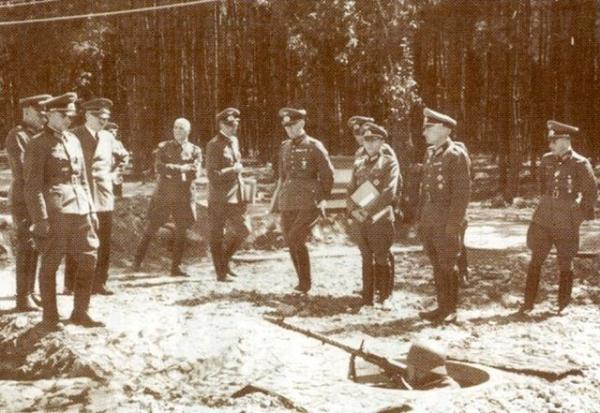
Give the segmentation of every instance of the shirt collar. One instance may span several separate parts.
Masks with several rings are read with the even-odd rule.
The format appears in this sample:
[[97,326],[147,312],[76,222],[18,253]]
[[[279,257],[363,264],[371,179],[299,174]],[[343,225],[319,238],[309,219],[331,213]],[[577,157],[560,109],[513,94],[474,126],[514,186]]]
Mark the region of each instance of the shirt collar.
[[49,125],[46,125],[46,127],[53,135],[54,136],[58,138],[64,138],[65,134],[63,130],[63,132],[59,131],[58,130],[53,128]]
[[92,136],[96,138],[98,135],[99,131],[97,132],[94,131],[90,128],[89,128],[87,124],[83,126],[85,126],[85,127],[91,135]]
[[24,120],[21,123],[22,128],[26,130],[31,133],[35,133],[35,132],[39,131],[39,129],[35,127],[35,126]]
[[235,137],[234,135],[230,136],[226,135],[221,129],[219,132],[220,136],[224,137],[226,139],[231,142],[232,141],[233,141]]
[[303,142],[307,136],[306,133],[302,134],[302,135],[292,138],[292,143],[296,145],[297,145]]
[[570,149],[563,154],[558,157],[559,160],[561,161],[565,161],[571,158],[573,153],[574,152]]
[[444,152],[447,149],[451,142],[451,139],[448,137],[444,143],[443,143],[438,147],[437,148],[433,147],[434,155],[435,156],[437,156]]

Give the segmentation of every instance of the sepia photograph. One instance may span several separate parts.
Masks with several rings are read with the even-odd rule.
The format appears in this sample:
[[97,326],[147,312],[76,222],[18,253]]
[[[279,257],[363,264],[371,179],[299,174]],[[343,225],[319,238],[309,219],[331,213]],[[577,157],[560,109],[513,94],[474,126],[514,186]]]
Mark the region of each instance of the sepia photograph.
[[600,403],[600,0],[0,0],[0,412],[159,413],[599,413]]

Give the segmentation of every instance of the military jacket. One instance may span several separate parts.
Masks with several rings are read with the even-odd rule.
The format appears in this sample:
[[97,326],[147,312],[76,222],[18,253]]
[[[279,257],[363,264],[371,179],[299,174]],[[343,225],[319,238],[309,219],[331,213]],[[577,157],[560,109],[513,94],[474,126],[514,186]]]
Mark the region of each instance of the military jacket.
[[13,210],[19,216],[26,216],[27,212],[24,193],[24,168],[25,152],[28,145],[32,138],[37,132],[29,125],[21,124],[10,130],[6,138],[5,144],[8,160],[12,175],[12,180],[9,195],[9,199]]
[[571,228],[578,228],[583,220],[594,218],[594,207],[597,197],[597,187],[593,171],[590,162],[584,157],[574,151],[570,151],[561,157],[556,156],[551,153],[547,153],[542,157],[539,174],[541,197],[540,202],[533,215],[532,221],[545,227],[566,229]]
[[333,168],[327,151],[320,141],[307,135],[298,138],[288,139],[283,142],[280,148],[279,161],[279,173],[281,184],[279,195],[279,210],[301,210],[315,208],[319,202],[325,199],[330,195],[333,185]]
[[205,166],[209,180],[208,201],[210,204],[219,203],[239,203],[242,199],[242,179],[241,172],[237,173],[230,168],[237,162],[241,162],[241,154],[239,148],[239,143],[237,137],[228,137],[220,133],[208,142],[206,149],[206,159]]
[[[396,158],[390,154],[385,154],[383,147],[380,152],[371,157],[366,154],[356,159],[353,168],[352,177],[347,189],[347,203],[350,211],[359,207],[353,203],[351,196],[364,182],[368,181],[375,186],[380,195],[366,207],[369,216],[376,214],[388,206],[393,205],[399,179],[399,167]],[[394,217],[393,211],[389,208],[389,212],[382,217],[393,221]]]
[[114,210],[113,178],[113,171],[116,165],[124,163],[128,156],[122,145],[118,145],[116,140],[110,132],[103,130],[97,132],[96,137],[92,135],[84,124],[70,131],[80,140],[85,160],[87,175],[87,179],[95,206],[97,212],[110,211]]
[[58,213],[83,215],[95,211],[87,182],[85,165],[82,149],[79,141],[72,133],[65,131],[61,133],[47,127],[32,139],[25,155],[25,197],[29,213],[34,223],[49,218]]
[[470,160],[465,149],[448,138],[446,142],[438,148],[428,148],[423,165],[423,176],[421,186],[420,213],[420,222],[422,226],[449,226],[457,230],[464,225],[466,210],[469,202],[471,189],[470,174]]
[[[393,157],[399,166],[398,158],[395,152],[391,146],[387,143],[383,143],[382,147],[382,151],[384,155],[388,155]],[[401,172],[398,175],[398,180],[396,192],[395,196],[396,198],[396,202],[400,202],[402,196],[403,184],[403,178]],[[355,152],[355,160],[361,157],[366,155],[366,151],[363,145]]]
[[186,172],[182,168],[189,165],[196,165],[196,170],[200,168],[201,160],[201,149],[189,141],[179,144],[176,140],[172,139],[160,143],[155,151],[155,168],[158,175],[158,183],[155,196],[159,198],[174,199],[184,202],[188,202],[191,198],[191,183],[196,177],[196,171]]

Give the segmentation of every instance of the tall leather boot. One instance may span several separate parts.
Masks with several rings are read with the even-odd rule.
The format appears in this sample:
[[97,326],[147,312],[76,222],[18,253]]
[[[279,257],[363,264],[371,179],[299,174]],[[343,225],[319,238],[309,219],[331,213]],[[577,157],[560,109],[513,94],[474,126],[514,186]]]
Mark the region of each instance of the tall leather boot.
[[571,300],[572,287],[573,283],[573,271],[561,271],[560,274],[559,284],[558,301],[558,312],[560,313],[564,308],[568,306]]
[[378,295],[378,302],[382,303],[389,297],[389,293],[390,281],[389,282],[390,274],[390,265],[385,265],[375,264],[375,282]]
[[456,313],[458,304],[459,280],[459,276],[458,272],[455,268],[454,270],[450,271],[448,275],[448,309],[448,313]]
[[452,280],[451,271],[444,270],[440,270],[437,278],[436,289],[438,305],[438,313],[432,319],[433,322],[444,322],[450,314],[455,314],[451,311],[452,303],[451,305],[452,299],[451,293],[452,285]]
[[231,269],[230,262],[232,257],[240,246],[242,242],[237,238],[232,238],[225,243],[224,250],[224,263],[227,274],[233,277],[237,277],[239,275]]
[[226,272],[224,266],[224,260],[223,253],[222,242],[210,242],[210,248],[213,261],[213,265],[217,276],[217,281],[226,282],[228,281]]
[[189,275],[181,268],[181,264],[184,251],[185,247],[185,241],[186,241],[185,237],[177,237],[174,241],[172,255],[172,259],[171,276],[177,276],[188,277]]
[[433,274],[435,290],[436,290],[437,308],[427,311],[423,311],[419,312],[419,317],[425,320],[429,320],[430,321],[435,319],[442,313],[443,309],[443,305],[444,299],[442,290],[444,283],[441,275],[441,271],[434,266]]
[[31,289],[32,289],[29,272],[30,268],[29,263],[29,254],[19,244],[16,256],[16,312],[39,311],[39,309],[33,302],[30,297]]
[[74,288],[74,302],[73,311],[71,315],[70,320],[73,324],[85,327],[103,327],[104,323],[91,319],[88,313],[92,288],[94,271],[96,263],[96,257],[92,255],[84,255],[79,259]]
[[541,266],[534,266],[530,264],[528,270],[525,289],[524,298],[524,302],[521,307],[519,311],[524,313],[533,309],[538,289],[541,272]]
[[369,306],[373,306],[374,296],[374,267],[372,259],[366,258],[368,259],[363,258],[362,263],[362,305]]
[[387,291],[388,293],[386,299],[392,296],[395,284],[395,260],[394,255],[393,255],[390,250],[388,257],[389,267],[389,278],[388,276],[389,283]]
[[310,259],[308,251],[306,245],[300,245],[295,248],[298,265],[298,273],[299,281],[298,290],[302,292],[308,292],[311,288],[311,276]]

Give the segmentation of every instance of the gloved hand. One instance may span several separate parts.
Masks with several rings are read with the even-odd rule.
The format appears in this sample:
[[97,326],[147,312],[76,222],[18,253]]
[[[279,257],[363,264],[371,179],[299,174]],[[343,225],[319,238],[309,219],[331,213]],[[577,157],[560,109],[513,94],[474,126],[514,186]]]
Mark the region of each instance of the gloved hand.
[[32,234],[36,237],[40,238],[44,238],[48,236],[50,229],[49,223],[47,219],[44,220],[43,220],[33,224],[30,229]]

